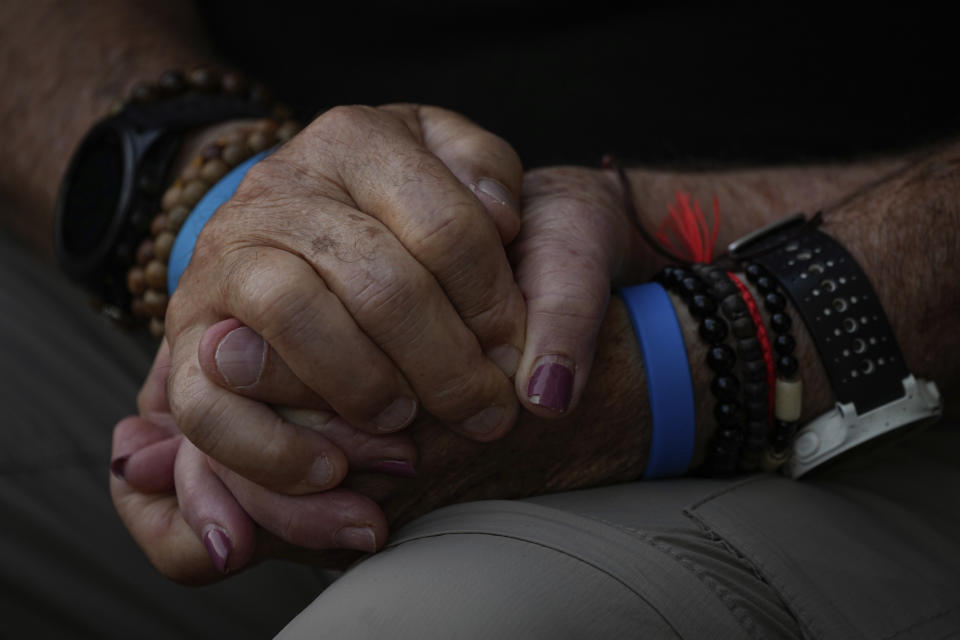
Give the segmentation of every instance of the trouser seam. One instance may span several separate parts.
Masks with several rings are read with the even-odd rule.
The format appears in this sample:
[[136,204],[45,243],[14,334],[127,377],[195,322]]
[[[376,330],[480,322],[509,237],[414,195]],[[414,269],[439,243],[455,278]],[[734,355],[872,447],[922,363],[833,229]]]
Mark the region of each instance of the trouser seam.
[[[461,531],[456,535],[467,535],[472,534],[504,538],[536,546],[560,554],[592,568],[618,583],[633,594],[659,616],[663,621],[674,633],[677,638],[682,638],[683,636],[669,618],[635,586],[596,563],[588,559],[559,547],[522,536],[503,533],[497,533],[486,531]],[[434,537],[450,535],[449,531],[427,534],[422,534],[403,540],[390,546],[395,546]],[[649,543],[649,539],[643,541]]]
[[815,620],[800,603],[800,599],[792,591],[785,580],[777,580],[778,573],[757,558],[748,558],[735,547],[728,539],[717,533],[701,518],[696,514],[695,509],[742,486],[767,479],[766,475],[761,475],[712,494],[702,499],[683,511],[684,515],[697,525],[701,530],[712,537],[716,537],[723,541],[724,546],[732,550],[734,554],[750,567],[752,572],[777,595],[783,605],[785,610],[794,620],[803,632],[817,638],[822,638],[826,637],[822,630],[817,627]]
[[[729,590],[710,577],[706,569],[688,557],[684,555],[673,546],[652,536],[646,532],[627,526],[591,516],[591,519],[609,526],[628,532],[655,549],[668,556],[676,562],[703,584],[720,600],[740,626],[750,637],[756,640],[765,640],[749,613],[734,601]],[[751,566],[751,572],[756,573]]]

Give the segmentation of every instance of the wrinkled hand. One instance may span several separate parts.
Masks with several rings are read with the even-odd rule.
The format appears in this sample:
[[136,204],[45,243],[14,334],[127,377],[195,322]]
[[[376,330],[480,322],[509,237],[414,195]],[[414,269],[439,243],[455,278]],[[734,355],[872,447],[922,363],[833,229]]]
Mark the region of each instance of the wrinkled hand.
[[[207,581],[222,577],[222,570],[236,571],[259,557],[289,553],[291,548],[366,547],[336,544],[337,526],[369,526],[379,547],[385,539],[386,523],[362,499],[351,502],[353,511],[338,512],[330,507],[344,505],[328,498],[333,494],[355,496],[346,489],[304,496],[288,496],[272,492],[203,457],[188,442],[178,439],[162,393],[163,355],[141,394],[141,418],[127,418],[115,430],[114,458],[125,461],[125,479],[114,478],[111,485],[120,516],[156,566],[167,575],[185,581]],[[574,168],[539,170],[528,175],[524,187],[524,230],[510,251],[530,309],[526,343],[572,360],[584,382],[593,360],[598,331],[607,303],[611,280],[645,277],[646,262],[632,258],[632,232],[620,208],[620,194],[613,179],[603,172]],[[399,480],[363,471],[385,471],[376,460],[413,460],[407,440],[375,442],[376,456],[350,458],[351,472],[344,484],[382,504],[391,524],[405,521],[437,506],[467,499],[529,495],[616,479],[618,446],[612,434],[591,432],[590,419],[580,416],[560,424],[529,418],[513,433],[493,445],[474,444],[445,431],[429,416],[421,416],[411,431],[421,452],[418,479]],[[329,553],[302,558],[314,562],[342,562],[342,557]],[[342,421],[338,444],[350,452],[348,428]],[[315,413],[286,414],[303,424]],[[209,363],[216,354],[201,347],[201,361]],[[213,327],[203,341],[207,346],[216,342],[208,337],[225,329]],[[539,407],[543,417],[554,418],[557,413]],[[579,399],[584,383],[578,380],[574,396]],[[239,328],[238,321],[228,321],[227,332]],[[534,364],[538,357],[527,354],[523,360]],[[204,539],[213,562],[206,558]]]
[[[283,555],[293,548],[375,550],[386,540],[387,522],[379,507],[368,497],[343,488],[296,497],[270,492],[245,480],[207,458],[179,432],[171,415],[165,387],[170,367],[169,349],[164,341],[137,400],[139,415],[123,419],[114,428],[110,488],[117,513],[156,568],[168,577],[181,582],[202,583],[215,580],[262,557]],[[325,436],[346,454],[353,474],[369,472],[402,476],[412,475],[417,453],[407,434],[371,435],[355,429],[328,412],[277,408],[290,419]],[[261,530],[233,495],[253,495],[260,501],[246,501],[251,513],[269,526]],[[322,557],[311,557],[312,562],[342,563],[342,557],[329,552]]]
[[[420,406],[471,439],[490,440],[502,436],[514,423],[519,406],[511,383],[524,343],[524,305],[502,246],[518,232],[516,195],[521,185],[521,166],[510,145],[457,115],[437,108],[402,105],[379,108],[341,107],[325,113],[273,155],[252,168],[233,197],[218,210],[201,233],[191,261],[170,304],[166,324],[172,355],[169,401],[175,423],[198,449],[242,476],[267,488],[294,495],[332,488],[345,476],[348,462],[328,437],[285,420],[264,403],[334,411],[350,424],[369,433],[389,433],[410,424]],[[223,321],[238,318],[243,328]]]

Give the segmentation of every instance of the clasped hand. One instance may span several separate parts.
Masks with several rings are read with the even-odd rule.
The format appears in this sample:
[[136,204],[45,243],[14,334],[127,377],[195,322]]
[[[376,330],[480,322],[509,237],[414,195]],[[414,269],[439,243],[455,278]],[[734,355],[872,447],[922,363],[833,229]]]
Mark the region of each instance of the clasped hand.
[[[628,241],[613,182],[605,173],[571,169],[535,172],[527,177],[522,234],[519,205],[523,169],[508,143],[457,115],[439,108],[393,105],[379,108],[341,107],[325,113],[275,154],[251,168],[233,198],[219,209],[200,235],[192,260],[170,302],[166,338],[138,400],[139,416],[121,420],[114,432],[112,492],[119,514],[156,567],[175,580],[204,582],[285,548],[377,550],[386,539],[388,521],[376,503],[389,491],[403,491],[403,482],[366,484],[363,492],[340,487],[348,471],[411,476],[418,452],[403,430],[423,411],[471,441],[500,439],[515,423],[520,406],[543,417],[560,417],[572,409],[585,384],[612,277],[624,266]],[[515,275],[504,246],[510,245]]]

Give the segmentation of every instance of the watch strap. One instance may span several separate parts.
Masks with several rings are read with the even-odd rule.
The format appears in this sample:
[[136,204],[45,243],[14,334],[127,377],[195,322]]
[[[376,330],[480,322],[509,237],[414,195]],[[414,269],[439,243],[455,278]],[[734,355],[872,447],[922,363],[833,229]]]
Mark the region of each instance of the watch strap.
[[942,415],[941,398],[935,382],[916,379],[907,368],[886,315],[869,280],[854,258],[841,244],[818,228],[820,214],[809,220],[799,214],[758,230],[730,245],[727,253],[735,260],[750,260],[762,266],[778,282],[791,300],[814,342],[834,393],[836,404],[834,408],[813,420],[799,431],[784,470],[789,477],[797,478],[839,455],[864,443],[901,430],[905,425],[924,426]]
[[[151,220],[158,210],[160,198],[169,169],[184,134],[194,128],[234,119],[268,117],[275,108],[270,104],[239,95],[205,92],[189,92],[154,102],[130,102],[123,109],[99,122],[83,140],[68,168],[57,203],[54,242],[58,261],[66,274],[93,294],[102,310],[115,319],[124,319],[130,300],[124,275],[134,260],[139,241],[147,234]],[[123,173],[117,180],[116,204],[112,209],[93,212],[74,206],[70,194],[76,181],[84,179],[84,163],[89,163],[89,149],[106,138],[112,140],[119,155],[117,169]]]
[[860,415],[904,396],[903,382],[909,373],[891,327],[874,289],[865,274],[851,254],[838,242],[816,227],[807,226],[803,230],[766,252],[751,259],[760,264],[775,278],[792,301],[814,342],[829,379],[836,400],[843,404],[852,404]]

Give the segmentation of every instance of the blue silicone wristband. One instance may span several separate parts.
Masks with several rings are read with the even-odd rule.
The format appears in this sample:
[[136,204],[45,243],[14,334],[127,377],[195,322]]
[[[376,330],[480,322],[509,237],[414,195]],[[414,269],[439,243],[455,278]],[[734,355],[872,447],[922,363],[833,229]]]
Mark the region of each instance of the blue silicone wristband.
[[674,308],[664,288],[655,282],[621,289],[619,293],[625,303],[641,348],[647,383],[652,425],[649,457],[644,473],[646,479],[681,475],[687,471],[692,459],[694,447],[695,419],[693,389],[686,348]]
[[169,294],[173,294],[183,273],[190,261],[197,238],[207,221],[222,204],[232,197],[243,178],[252,166],[272,153],[275,149],[269,149],[256,154],[236,167],[213,186],[195,206],[178,233],[170,254],[168,265],[168,286]]

